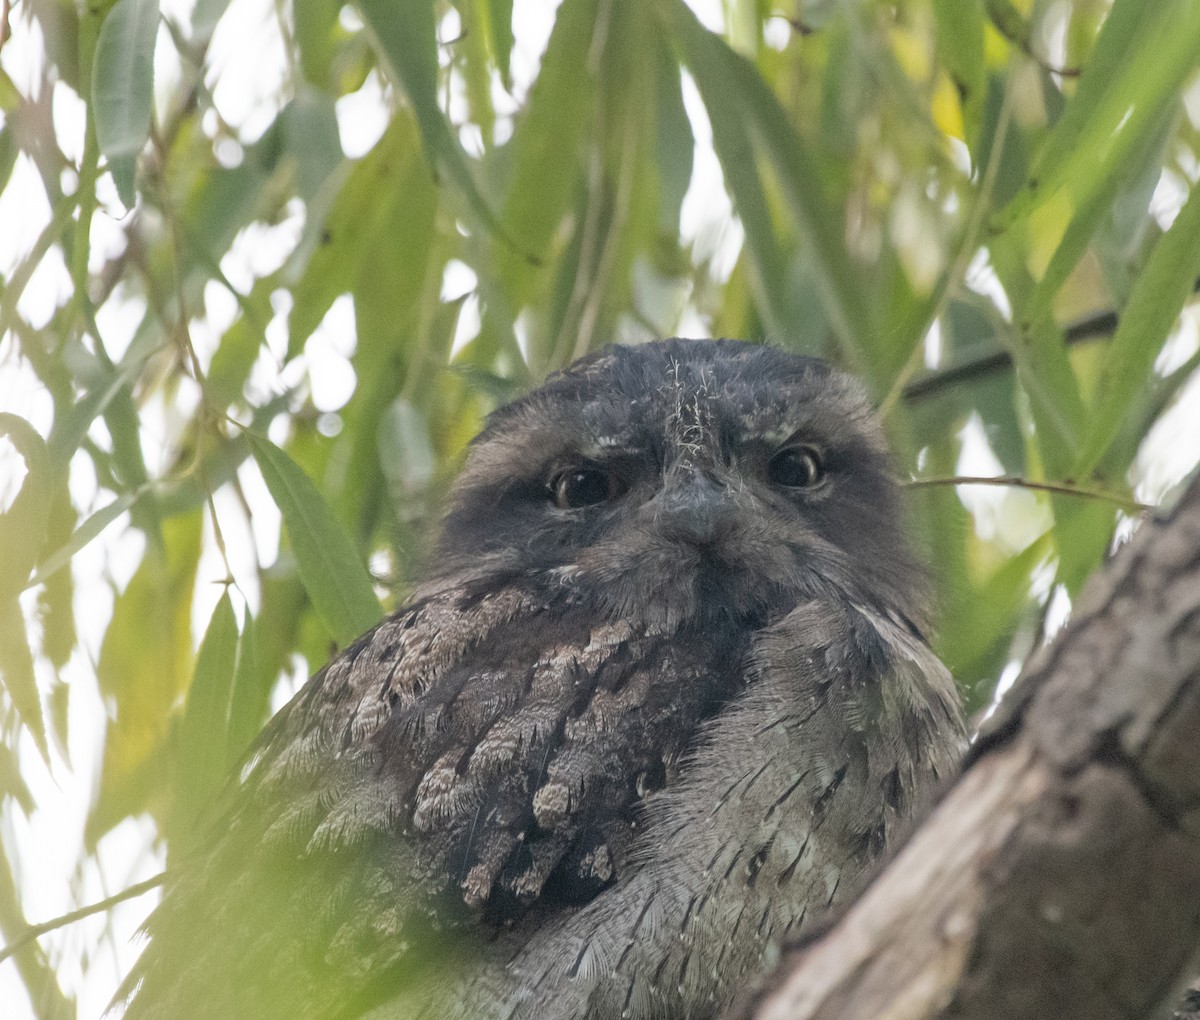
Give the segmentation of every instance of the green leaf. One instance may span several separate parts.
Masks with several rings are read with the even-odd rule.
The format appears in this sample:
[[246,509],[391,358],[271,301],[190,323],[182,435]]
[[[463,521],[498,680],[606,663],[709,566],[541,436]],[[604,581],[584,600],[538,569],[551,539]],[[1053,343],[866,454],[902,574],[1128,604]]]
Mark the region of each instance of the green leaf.
[[1005,561],[981,584],[973,585],[968,597],[956,599],[948,609],[944,624],[944,636],[937,651],[951,672],[964,687],[972,710],[981,707],[987,696],[997,662],[1011,640],[1023,607],[1028,606],[1033,572],[1053,555],[1053,543],[1049,535],[1042,535],[1028,547]]
[[467,201],[469,207],[487,228],[498,236],[506,237],[497,219],[480,192],[472,176],[467,157],[438,105],[437,43],[433,0],[359,0],[358,5],[390,77],[406,94],[415,114],[432,163],[443,170]]
[[1030,28],[1022,14],[1007,0],[984,0],[986,11],[995,28],[1006,38],[1022,49],[1028,50],[1030,46]]
[[1003,214],[1010,222],[1048,204],[1063,192],[1073,208],[1085,207],[1112,174],[1119,174],[1157,127],[1164,107],[1175,101],[1185,81],[1200,64],[1200,6],[1189,0],[1163,0],[1149,5],[1140,0],[1116,0],[1073,97],[1037,159],[1025,189]]
[[933,0],[933,11],[936,19],[938,47],[946,68],[957,86],[964,112],[967,145],[975,152],[976,130],[981,119],[987,91],[987,68],[984,49],[984,21],[981,0]]
[[[35,939],[17,949],[13,956],[16,969],[40,1020],[69,1020],[78,1016],[75,1004],[67,999],[59,984],[55,969],[48,960],[47,953]],[[13,876],[21,873],[6,852],[4,846],[0,843],[0,929],[7,933],[23,932],[30,925],[24,914]]]
[[24,616],[19,601],[14,597],[0,598],[0,676],[21,722],[30,733],[44,760],[49,761],[44,718],[34,670],[33,659],[26,632]]
[[278,187],[276,175],[287,154],[286,125],[290,110],[290,103],[254,143],[246,147],[239,165],[230,168],[206,166],[187,195],[183,220],[184,238],[194,253],[192,257],[216,279],[222,279],[219,263],[240,230],[258,217],[269,218],[278,213],[278,194],[273,192],[272,185]]
[[1065,586],[1071,598],[1076,599],[1087,580],[1104,560],[1111,546],[1118,515],[1114,507],[1101,501],[1059,496],[1052,496],[1050,500],[1055,519],[1054,536],[1059,558],[1055,580]]
[[178,733],[173,810],[173,838],[188,835],[227,775],[226,745],[228,740],[231,697],[235,679],[235,667],[238,645],[238,628],[227,590],[217,603],[197,655],[195,667]]
[[695,144],[691,123],[684,107],[681,70],[667,44],[655,46],[655,163],[660,181],[659,212],[659,230],[673,242],[679,234],[681,206],[692,179]]
[[512,84],[510,64],[514,41],[513,28],[513,0],[480,0],[480,5],[486,7],[487,15],[485,22],[488,32],[488,39],[493,56],[505,87],[511,90]]
[[368,574],[346,534],[336,521],[315,486],[287,454],[264,438],[247,432],[252,452],[269,490],[281,513],[294,551],[300,576],[318,614],[336,641],[344,646],[377,623],[382,614]]
[[1193,186],[1188,198],[1169,229],[1157,242],[1144,269],[1133,283],[1128,303],[1121,314],[1116,332],[1110,345],[1083,449],[1075,465],[1076,477],[1084,477],[1092,471],[1121,429],[1135,396],[1144,387],[1164,341],[1193,292],[1200,270],[1200,188]]
[[131,208],[135,200],[133,173],[135,160],[148,139],[153,105],[153,58],[159,18],[159,0],[118,0],[102,24],[94,59],[92,89],[92,113],[98,143],[109,164],[121,201]]
[[1121,205],[1121,199],[1136,199],[1136,217],[1138,226],[1145,227],[1150,196],[1161,174],[1163,152],[1174,132],[1177,112],[1172,105],[1164,109],[1160,116],[1160,125],[1154,133],[1154,138],[1132,155],[1122,168],[1122,173],[1106,175],[1104,181],[1085,204],[1074,210],[1070,221],[1055,251],[1029,299],[1029,313],[1033,318],[1051,314],[1054,300],[1071,273],[1086,253],[1103,224],[1112,217]]
[[27,817],[35,810],[36,804],[21,772],[15,749],[0,743],[0,802],[9,797],[14,798]]
[[48,521],[47,504],[54,489],[55,473],[47,445],[38,432],[23,417],[0,411],[0,438],[7,437],[25,461],[27,473],[20,489],[8,510],[0,515],[0,597],[14,596],[24,588],[46,539]]
[[[756,166],[756,154],[746,124],[747,119],[734,95],[719,85],[720,69],[714,68],[712,74],[704,76],[703,83],[697,75],[713,130],[713,144],[746,234],[745,256],[757,306],[771,337],[793,339],[798,333],[793,327],[803,316],[790,299],[794,291],[788,284],[788,260],[776,234],[766,194]],[[700,66],[706,66],[709,56],[705,51],[709,46],[702,29],[693,29],[688,33],[696,50],[695,61]]]
[[250,744],[261,728],[268,714],[270,693],[275,679],[274,674],[264,667],[259,634],[259,624],[252,618],[247,616],[238,646],[237,664],[229,699],[227,733],[225,752],[225,768],[228,772],[241,760]]
[[[61,571],[48,579],[37,593],[38,615],[42,628],[40,652],[57,671],[62,671],[79,641],[75,623],[75,589],[73,571]],[[71,501],[68,480],[64,477],[59,480],[57,491],[52,494],[48,508],[47,549],[67,543],[78,524],[78,515]],[[65,689],[66,685],[58,682],[55,689]],[[86,614],[90,606],[85,604],[82,608]]]
[[1026,315],[1034,285],[1025,263],[1026,251],[1016,233],[1011,231],[993,238],[990,247],[994,267],[1013,306],[1013,327],[998,329],[997,336],[1008,347],[1021,382],[1031,399],[1031,412],[1036,423],[1035,439],[1044,459],[1045,467],[1052,475],[1065,471],[1078,452],[1085,411],[1077,380],[1072,370],[1062,330],[1048,314],[1031,319]]
[[94,513],[75,530],[67,542],[50,553],[39,563],[36,571],[27,583],[26,588],[43,583],[69,562],[71,558],[116,520],[136,502],[143,490],[123,493],[104,507]]
[[[411,118],[403,113],[395,117],[376,146],[362,159],[351,163],[306,263],[293,263],[288,270],[295,282],[291,288],[295,301],[288,316],[289,358],[298,355],[338,295],[360,289],[358,282],[370,277],[379,291],[373,295],[378,303],[395,301],[402,307],[410,293],[420,290],[432,240],[434,218],[440,196],[421,152],[418,130]],[[359,308],[359,351],[371,343],[387,348],[390,357],[401,347],[395,334],[396,318],[387,319],[381,335],[364,328]],[[396,237],[405,237],[405,245],[397,246]],[[363,376],[356,354],[356,370]]]
[[[841,222],[822,191],[822,173],[773,93],[753,64],[704,27],[682,0],[677,0],[666,8],[668,19],[712,121],[714,144],[743,219],[765,220],[769,215],[755,181],[754,150],[747,152],[747,137],[751,138],[774,171],[793,228],[813,256],[826,314],[843,351],[853,365],[863,371],[871,365],[869,354],[877,345],[876,327],[858,273],[845,246]],[[754,246],[770,249],[767,221],[756,224]],[[797,333],[798,322],[775,336],[779,341]],[[751,242],[751,226],[746,223],[747,241]]]
[[425,419],[419,410],[404,398],[396,398],[380,418],[378,434],[379,456],[382,469],[397,505],[402,505],[404,500],[425,487],[432,478],[436,469],[436,460]]
[[156,492],[150,487],[142,440],[142,421],[135,404],[131,386],[118,391],[104,413],[104,421],[112,440],[112,463],[118,483],[124,488],[141,492],[142,496],[131,508],[133,524],[146,533],[151,542],[161,543],[161,522],[159,517]]
[[295,38],[304,79],[315,86],[332,90],[334,86],[334,74],[332,66],[338,54],[338,18],[342,5],[340,0],[293,0],[292,7]]
[[[380,416],[400,390],[421,394],[421,400],[436,400],[436,387],[431,385],[440,365],[445,365],[454,329],[439,329],[438,285],[452,245],[437,230],[438,193],[421,153],[414,124],[397,119],[387,148],[368,177],[359,178],[355,185],[365,189],[362,228],[358,233],[334,231],[334,244],[354,259],[351,283],[358,341],[352,362],[360,384],[341,414],[346,427],[341,440],[349,448],[335,504],[339,519],[354,522],[356,540],[366,543],[388,509],[385,504],[386,483],[381,471],[378,441]],[[323,265],[338,253],[330,251],[321,253]],[[405,237],[407,244],[397,248],[396,237]],[[373,185],[376,173],[384,175]],[[313,272],[320,269],[314,257]],[[324,287],[318,276],[315,287]]]
[[242,303],[242,314],[237,317],[222,337],[214,355],[205,380],[206,397],[217,407],[227,407],[243,400],[243,389],[264,341],[264,327],[271,314],[269,295],[278,285],[276,280],[266,277],[257,281]]
[[21,150],[15,136],[15,132],[7,125],[0,130],[0,192],[7,186],[18,154]]
[[478,128],[485,148],[494,148],[496,111],[493,102],[494,61],[489,52],[489,26],[486,0],[482,2],[461,2],[457,4],[461,20],[460,35],[454,47],[453,64],[463,83],[467,104],[466,119]]
[[82,443],[94,419],[103,413],[125,388],[131,386],[144,367],[145,362],[159,347],[164,340],[155,325],[144,320],[116,370],[90,381],[87,391],[56,419],[47,443],[52,460],[63,471],[74,453]]
[[192,36],[192,42],[199,42],[210,38],[217,24],[230,4],[230,0],[196,0],[191,16]]
[[[162,484],[156,493],[158,510],[162,518],[188,513],[208,504],[212,492],[234,479],[238,469],[250,453],[249,443],[244,432],[230,437],[222,437],[207,448],[194,471]],[[249,430],[265,430],[274,419],[289,406],[295,395],[291,390],[287,390],[254,410]]]
[[287,156],[295,161],[297,192],[307,205],[312,203],[329,177],[344,160],[333,98],[326,93],[310,86],[302,86],[280,115],[281,136]]
[[486,320],[474,353],[489,355],[503,343],[495,334],[511,342],[512,321],[523,305],[536,299],[538,285],[544,281],[545,267],[560,258],[571,237],[561,228],[583,186],[583,160],[593,123],[597,86],[596,76],[588,70],[588,55],[598,15],[595,0],[566,0],[559,9],[538,76],[515,123],[514,136],[502,152],[508,163],[502,218],[522,248],[535,257],[531,259],[507,245],[492,245],[495,269],[481,278],[488,320],[499,323],[493,335]]
[[163,520],[163,546],[150,545],[126,589],[115,600],[112,618],[103,638],[97,670],[101,692],[111,713],[104,739],[104,756],[100,786],[84,832],[89,847],[124,818],[160,806],[170,771],[167,742],[171,718],[192,674],[191,608],[201,541],[201,514],[196,512]]

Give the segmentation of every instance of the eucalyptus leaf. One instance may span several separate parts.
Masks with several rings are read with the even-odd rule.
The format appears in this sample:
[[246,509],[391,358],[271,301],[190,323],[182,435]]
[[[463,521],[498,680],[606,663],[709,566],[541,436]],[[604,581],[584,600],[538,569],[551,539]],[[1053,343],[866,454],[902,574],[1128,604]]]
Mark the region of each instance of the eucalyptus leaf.
[[228,763],[225,751],[228,740],[231,697],[234,684],[239,634],[229,595],[226,590],[217,603],[199,648],[178,733],[175,755],[174,814],[174,831],[185,839],[226,776]]
[[258,624],[253,618],[247,617],[238,644],[237,666],[233,677],[228,706],[227,734],[224,758],[226,771],[232,769],[242,758],[267,717],[271,690],[275,677],[269,670],[265,669],[259,644]]
[[0,597],[0,678],[21,723],[32,737],[44,760],[49,764],[49,758],[44,717],[34,670],[33,655],[26,632],[24,617],[20,605],[15,596]]
[[6,412],[0,412],[0,439],[7,437],[23,458],[26,465],[26,474],[20,489],[7,510],[0,514],[0,599],[23,590],[46,540],[48,521],[47,503],[56,487],[57,473],[46,443],[29,422],[19,416]]
[[133,505],[142,493],[141,489],[123,493],[87,518],[74,532],[68,542],[53,551],[40,562],[34,575],[27,583],[26,588],[42,584],[70,561],[72,557],[94,539]]
[[475,182],[465,152],[450,128],[438,104],[437,89],[437,57],[434,0],[358,0],[358,5],[390,76],[407,95],[415,112],[432,164],[445,171],[481,224],[499,236],[506,236]]
[[92,848],[103,835],[126,817],[162,807],[172,766],[168,751],[173,716],[192,676],[193,651],[191,629],[192,600],[201,546],[200,513],[196,512],[164,519],[162,547],[150,544],[127,587],[115,599],[113,614],[102,641],[97,669],[101,693],[109,707],[99,789],[85,826],[85,843]]
[[[845,247],[844,231],[821,188],[823,174],[807,147],[752,64],[700,24],[694,13],[680,0],[666,6],[680,48],[713,120],[714,142],[743,217],[765,221],[755,228],[756,244],[769,249],[767,215],[758,189],[751,180],[758,151],[775,172],[792,227],[814,253],[826,314],[850,363],[864,371],[872,366],[868,353],[878,342],[870,305],[861,291],[861,281]],[[780,330],[777,340],[799,330]],[[746,152],[748,138],[753,140],[755,152]],[[802,322],[802,314],[792,317]]]
[[281,513],[291,541],[301,579],[316,611],[338,644],[345,645],[380,621],[381,611],[368,574],[347,535],[338,524],[316,487],[290,457],[264,437],[247,432],[252,453],[270,492]]
[[101,26],[93,64],[92,97],[92,115],[100,151],[107,157],[122,203],[131,208],[135,201],[133,176],[134,162],[148,139],[152,114],[154,53],[159,17],[159,0],[117,0]]
[[1090,473],[1121,429],[1127,412],[1137,393],[1144,388],[1164,339],[1193,292],[1200,272],[1200,188],[1195,186],[1169,229],[1157,242],[1145,267],[1133,283],[1128,303],[1121,313],[1117,330],[1110,345],[1087,438],[1075,466],[1076,477],[1083,477]]

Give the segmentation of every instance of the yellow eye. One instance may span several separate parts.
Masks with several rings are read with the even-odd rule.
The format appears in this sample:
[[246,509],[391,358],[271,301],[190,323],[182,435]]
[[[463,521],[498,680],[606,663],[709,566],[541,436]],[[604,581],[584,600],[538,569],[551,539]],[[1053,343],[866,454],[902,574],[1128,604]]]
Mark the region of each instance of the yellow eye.
[[818,484],[824,477],[824,469],[819,453],[809,446],[794,446],[782,450],[773,457],[768,466],[768,477],[772,484],[790,489],[810,488]]
[[617,477],[610,472],[594,466],[585,466],[568,469],[554,476],[551,480],[549,487],[555,505],[562,509],[574,509],[603,503],[620,495],[624,491]]

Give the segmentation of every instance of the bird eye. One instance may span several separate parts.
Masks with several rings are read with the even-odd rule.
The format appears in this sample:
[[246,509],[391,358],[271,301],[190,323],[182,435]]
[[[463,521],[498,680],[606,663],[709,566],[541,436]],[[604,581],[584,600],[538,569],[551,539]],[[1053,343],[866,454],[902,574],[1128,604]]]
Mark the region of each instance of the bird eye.
[[549,487],[555,505],[562,509],[575,509],[605,502],[621,494],[623,489],[615,475],[598,467],[585,466],[571,468],[561,472],[551,479]]
[[786,488],[810,488],[818,484],[824,477],[824,469],[820,456],[817,451],[807,446],[794,446],[782,450],[772,458],[768,466],[768,479],[775,485]]

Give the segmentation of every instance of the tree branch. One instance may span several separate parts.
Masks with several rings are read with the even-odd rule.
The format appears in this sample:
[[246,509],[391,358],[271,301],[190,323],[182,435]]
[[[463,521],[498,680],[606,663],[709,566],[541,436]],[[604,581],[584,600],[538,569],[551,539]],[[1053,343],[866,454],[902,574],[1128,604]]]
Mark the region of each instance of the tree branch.
[[772,983],[742,1008],[754,1020],[855,1018],[1057,1020],[1144,1020],[1172,1003],[1200,943],[1200,682],[1200,482],[1197,477],[1169,518],[1148,523],[1084,591],[1071,622],[1055,642],[1032,657],[1022,678],[972,748],[965,772],[914,836],[840,919],[787,954]]
[[[997,372],[1011,370],[1012,354],[1008,349],[998,348],[931,371],[904,384],[901,394],[906,403],[914,404],[935,396],[943,390],[965,382],[977,381]],[[1115,311],[1107,310],[1082,317],[1063,328],[1063,341],[1069,345],[1110,338],[1117,328],[1119,317]],[[1193,285],[1193,293],[1200,293],[1200,278]]]

